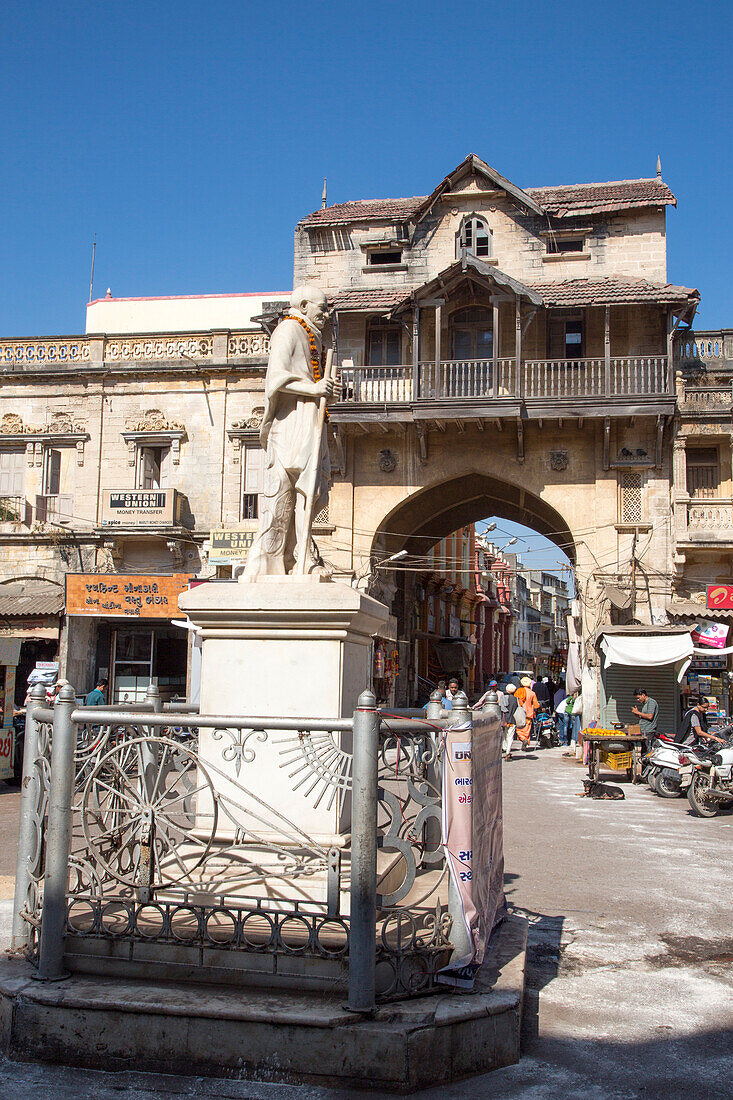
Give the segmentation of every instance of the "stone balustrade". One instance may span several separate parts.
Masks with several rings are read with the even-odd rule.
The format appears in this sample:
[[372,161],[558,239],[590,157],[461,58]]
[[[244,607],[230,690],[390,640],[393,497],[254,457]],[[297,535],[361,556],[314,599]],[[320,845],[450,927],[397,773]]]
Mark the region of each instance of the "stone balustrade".
[[0,340],[0,371],[29,371],[77,368],[81,365],[171,363],[191,361],[217,363],[224,361],[265,360],[269,349],[269,336],[261,331],[242,331],[217,333],[147,334],[124,336],[93,335],[39,338],[30,340]]
[[733,329],[720,329],[718,330],[702,330],[685,332],[679,335],[675,342],[675,358],[678,366],[711,365],[721,364],[726,360],[733,360]]
[[705,387],[699,386],[683,386],[679,399],[680,410],[686,414],[711,415],[730,414],[733,407],[733,384],[726,385]]
[[713,541],[733,541],[733,500],[729,499],[705,500],[692,500],[687,503],[687,531],[689,539],[709,539]]

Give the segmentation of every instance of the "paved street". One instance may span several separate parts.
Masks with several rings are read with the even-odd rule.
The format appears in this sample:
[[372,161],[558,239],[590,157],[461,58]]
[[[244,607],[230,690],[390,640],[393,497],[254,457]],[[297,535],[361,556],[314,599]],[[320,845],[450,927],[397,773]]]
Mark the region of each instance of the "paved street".
[[[626,787],[624,802],[596,802],[576,797],[584,770],[554,751],[524,755],[505,765],[506,879],[508,900],[531,920],[529,968],[523,1058],[518,1066],[451,1086],[418,1094],[426,1100],[496,1096],[526,1100],[612,1100],[635,1097],[729,1097],[733,1091],[733,929],[731,924],[733,813],[702,821],[688,815],[686,800],[659,800],[644,787]],[[0,1063],[0,1096],[34,1100],[42,1088],[50,1098],[107,1100],[121,1095],[133,1100],[197,1096],[261,1100],[343,1100],[354,1093],[326,1089],[123,1073],[112,1074]],[[13,815],[17,815],[17,793],[0,785],[0,875],[12,874]]]

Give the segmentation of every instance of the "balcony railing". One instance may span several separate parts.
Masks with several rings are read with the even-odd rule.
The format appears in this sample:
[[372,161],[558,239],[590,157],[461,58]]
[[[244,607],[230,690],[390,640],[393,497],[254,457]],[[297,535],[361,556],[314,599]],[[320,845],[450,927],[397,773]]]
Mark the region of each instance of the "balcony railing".
[[0,522],[26,524],[28,520],[29,506],[27,500],[21,496],[0,496]]
[[729,414],[733,406],[733,388],[730,384],[726,386],[715,386],[707,387],[685,386],[679,402],[681,412],[689,414],[713,414]]
[[73,497],[68,494],[44,494],[36,497],[36,504],[35,513],[36,521],[42,523],[69,524],[73,518]]
[[269,336],[261,331],[213,332],[113,336],[94,335],[0,340],[0,371],[20,371],[72,369],[85,365],[119,364],[128,365],[170,361],[207,361],[225,362],[231,360],[261,359],[267,356],[269,348]]
[[676,362],[681,366],[709,365],[713,366],[727,359],[733,359],[733,330],[729,329],[722,330],[691,331],[683,333],[675,343],[675,354]]
[[708,538],[714,541],[733,541],[733,500],[728,499],[710,501],[690,501],[687,505],[687,528],[689,537]]
[[345,366],[341,368],[342,404],[385,404],[472,398],[546,399],[655,396],[670,393],[667,356],[612,357],[608,364],[602,357],[565,360],[526,360],[517,368],[516,359],[503,358],[496,361],[484,359],[421,362],[417,365],[379,366]]

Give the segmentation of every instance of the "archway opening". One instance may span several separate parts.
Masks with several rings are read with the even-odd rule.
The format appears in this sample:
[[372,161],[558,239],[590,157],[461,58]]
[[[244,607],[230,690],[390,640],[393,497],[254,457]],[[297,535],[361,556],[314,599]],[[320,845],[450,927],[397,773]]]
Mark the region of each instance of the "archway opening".
[[[382,704],[422,706],[441,679],[457,674],[473,703],[484,693],[490,681],[521,670],[560,681],[567,661],[567,619],[574,592],[572,575],[577,551],[567,522],[554,507],[518,485],[511,485],[486,475],[471,474],[433,485],[411,496],[384,519],[374,538],[372,559],[376,581],[375,594],[387,603],[393,615],[393,646],[382,647],[375,672],[375,688]],[[392,653],[391,665],[381,651]]]

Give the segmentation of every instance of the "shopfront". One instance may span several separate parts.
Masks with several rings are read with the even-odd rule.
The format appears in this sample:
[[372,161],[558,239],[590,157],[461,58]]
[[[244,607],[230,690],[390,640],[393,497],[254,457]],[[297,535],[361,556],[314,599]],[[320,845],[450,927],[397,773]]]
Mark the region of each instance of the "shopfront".
[[7,640],[19,643],[14,689],[14,702],[17,707],[22,706],[28,690],[28,678],[39,662],[50,662],[58,659],[61,617],[64,607],[64,591],[60,585],[37,577],[0,583],[0,641]]
[[150,683],[157,685],[163,700],[186,696],[189,659],[189,633],[172,624],[180,618],[178,595],[187,589],[191,574],[162,575],[68,574],[66,596],[70,652],[74,646],[75,634],[87,648],[89,665],[85,687],[91,686],[100,677],[109,678],[109,700],[114,703],[143,702]]
[[693,644],[689,630],[684,627],[668,627],[664,628],[623,626],[607,628],[599,636],[599,646],[602,662],[600,723],[602,728],[613,728],[615,722],[633,726],[637,721],[631,709],[636,705],[635,692],[640,687],[659,704],[658,732],[674,735],[680,723],[682,685],[693,654]]

